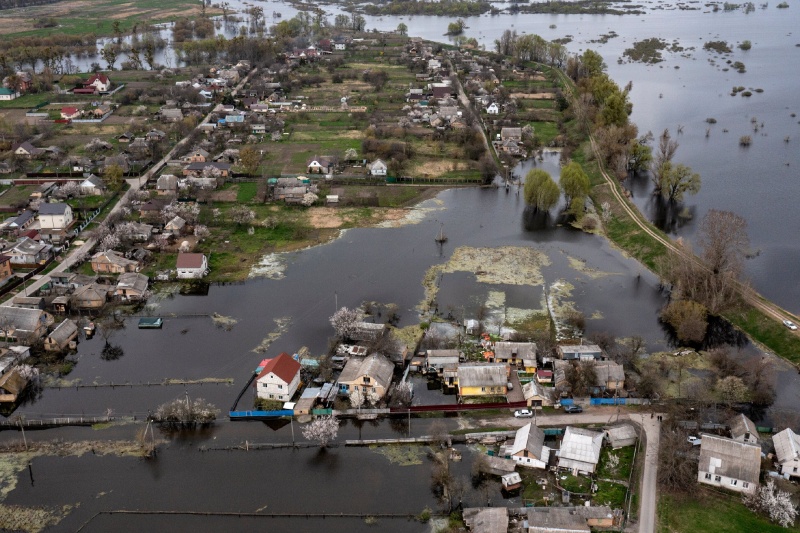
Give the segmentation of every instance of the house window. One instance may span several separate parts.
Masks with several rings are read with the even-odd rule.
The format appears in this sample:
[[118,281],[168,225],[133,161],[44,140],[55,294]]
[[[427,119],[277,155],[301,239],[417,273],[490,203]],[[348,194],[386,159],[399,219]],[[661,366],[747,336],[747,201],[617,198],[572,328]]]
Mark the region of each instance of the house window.
[[798,467],[794,467],[793,470],[793,472],[796,472],[794,473],[798,472]]
[[721,476],[715,476],[715,482],[720,482],[721,480]]
[[268,384],[266,383],[262,383],[262,387],[265,388],[269,387],[268,386]]
[[705,475],[705,479],[710,480],[711,478],[712,477],[710,473],[706,473]]
[[273,393],[272,395],[271,393],[269,396],[270,399],[273,399],[274,397]]
[[737,479],[736,481],[735,479],[730,481],[731,486],[736,486],[737,484]]
[[363,379],[365,384],[369,384],[370,382],[370,378],[365,376]]
[[748,489],[749,487],[749,483],[747,482],[743,482],[742,488],[743,487],[744,489]]
[[283,386],[280,384],[278,385],[278,389],[282,389]]
[[486,390],[486,388],[485,387],[481,387],[481,392],[485,392]]

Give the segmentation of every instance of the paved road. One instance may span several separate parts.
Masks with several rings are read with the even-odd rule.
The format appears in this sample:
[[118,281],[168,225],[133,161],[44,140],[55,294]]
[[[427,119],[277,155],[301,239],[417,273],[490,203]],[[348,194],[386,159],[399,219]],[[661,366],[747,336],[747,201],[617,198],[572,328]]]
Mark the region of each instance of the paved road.
[[[138,191],[149,179],[163,168],[169,160],[171,160],[178,149],[188,142],[189,135],[179,141],[166,155],[146,172],[138,177],[126,180],[130,187],[129,189],[112,208],[108,216],[119,211],[127,202],[133,192]],[[72,250],[58,266],[53,269],[51,273],[64,272],[73,266],[79,257],[90,253],[96,244],[96,239],[88,238],[80,248]],[[27,285],[25,289],[28,294],[32,294],[50,281],[50,275],[48,274]],[[238,83],[234,90],[239,91],[258,69],[254,69]],[[211,115],[210,111],[197,126],[207,123]],[[10,305],[13,297],[9,297],[3,305]]]
[[[625,413],[614,407],[593,407],[581,414],[552,414],[537,416],[536,423],[540,426],[561,426],[571,424],[608,424],[620,421],[631,421],[638,424],[643,428],[645,433],[643,441],[645,454],[644,467],[638,492],[639,498],[638,527],[639,533],[654,533],[656,528],[657,478],[658,459],[660,442],[660,423],[648,413]],[[479,421],[470,420],[471,424],[477,423],[488,426],[506,425],[510,427],[521,427],[533,419],[518,419],[511,416],[504,419],[492,418]]]

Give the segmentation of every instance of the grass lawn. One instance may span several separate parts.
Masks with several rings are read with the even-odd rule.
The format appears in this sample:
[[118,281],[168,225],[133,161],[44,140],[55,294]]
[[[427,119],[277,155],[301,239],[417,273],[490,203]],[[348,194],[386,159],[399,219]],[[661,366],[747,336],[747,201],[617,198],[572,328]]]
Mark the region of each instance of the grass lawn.
[[[702,490],[699,494],[690,498],[663,494],[658,500],[658,533],[669,533],[711,532],[718,533],[773,533],[784,532],[788,529],[782,528],[753,513],[742,504],[739,496],[729,496],[710,491]],[[796,527],[788,531],[798,531]]]
[[14,206],[26,203],[31,193],[37,189],[37,186],[31,185],[25,185],[21,186],[14,186],[8,189],[0,198],[0,205],[7,206]]
[[542,145],[545,146],[549,145],[552,140],[559,134],[557,124],[553,122],[544,122],[537,121],[530,123],[534,130],[534,135],[540,139]]
[[754,308],[748,306],[743,310],[727,313],[725,317],[738,327],[747,333],[757,341],[763,344],[780,356],[794,363],[800,363],[800,340],[783,325]]
[[[614,479],[626,481],[628,480],[632,468],[635,449],[635,446],[629,446],[616,450],[612,450],[608,447],[603,448],[597,473],[598,478]],[[616,468],[612,468],[608,460],[610,455],[614,455],[618,458],[619,462]]]
[[237,202],[242,203],[246,203],[252,200],[256,196],[258,187],[258,183],[254,182],[243,182],[238,184],[237,197]]
[[583,476],[574,476],[571,474],[560,474],[558,480],[558,482],[561,487],[573,493],[585,494],[590,492],[592,481],[590,478]]
[[13,100],[0,102],[0,109],[29,109],[49,101],[52,95],[47,93],[38,93],[36,94],[25,94]]
[[597,481],[598,489],[592,499],[594,505],[606,505],[614,509],[620,509],[624,508],[625,501],[627,490],[626,486],[616,483],[605,481]]

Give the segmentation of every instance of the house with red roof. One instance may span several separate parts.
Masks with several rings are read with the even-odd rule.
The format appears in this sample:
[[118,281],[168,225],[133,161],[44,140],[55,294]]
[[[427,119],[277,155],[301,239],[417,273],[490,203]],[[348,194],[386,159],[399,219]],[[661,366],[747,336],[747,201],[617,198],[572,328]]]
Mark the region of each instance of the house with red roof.
[[263,399],[289,402],[296,392],[300,382],[300,363],[286,353],[282,353],[275,358],[262,362],[262,369],[256,378],[254,385],[257,397]]
[[104,74],[100,73],[95,73],[87,80],[82,82],[84,89],[93,89],[97,92],[107,92],[111,85],[110,79]]
[[79,109],[75,107],[62,107],[60,115],[62,119],[71,120],[79,118],[81,113]]

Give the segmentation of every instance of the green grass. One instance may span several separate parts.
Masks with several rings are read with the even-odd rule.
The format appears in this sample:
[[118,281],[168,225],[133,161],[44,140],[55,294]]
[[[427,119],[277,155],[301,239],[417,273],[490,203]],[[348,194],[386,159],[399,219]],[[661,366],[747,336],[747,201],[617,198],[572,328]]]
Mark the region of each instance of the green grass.
[[237,198],[237,202],[241,203],[245,203],[250,201],[256,196],[258,187],[258,182],[243,182],[238,184]]
[[758,342],[766,346],[778,355],[794,363],[800,363],[800,340],[784,326],[772,318],[768,317],[755,308],[748,307],[744,310],[726,313],[724,317],[737,327],[744,331]]
[[[702,490],[698,496],[689,498],[665,494],[661,495],[658,505],[658,533],[686,533],[703,532],[726,533],[773,533],[784,532],[788,530],[782,528],[753,513],[742,504],[739,496],[729,496],[706,490]],[[788,531],[798,531],[793,528]]]
[[621,509],[624,507],[627,490],[625,486],[621,484],[601,480],[597,482],[598,489],[592,499],[594,505],[607,505],[613,509]]
[[561,479],[562,476],[559,476],[558,482],[561,487],[573,493],[585,494],[590,492],[592,481],[590,478],[582,476],[574,476],[571,474],[566,474],[566,479]]
[[[603,448],[597,473],[598,478],[614,479],[628,481],[633,464],[633,460],[635,448],[634,446],[628,446],[617,450],[613,450],[609,448]],[[619,465],[613,470],[608,463],[608,457],[612,454],[619,458]]]
[[610,239],[627,252],[644,264],[653,271],[657,271],[659,260],[666,255],[666,248],[639,228],[634,221],[627,217],[623,218],[614,216],[609,221],[607,225],[607,234]]
[[0,205],[11,206],[26,202],[30,196],[30,194],[36,190],[36,186],[15,186],[8,189],[0,198]]
[[52,95],[47,93],[39,93],[35,94],[25,94],[13,100],[0,102],[0,109],[30,109],[36,106],[49,101]]
[[557,125],[553,122],[541,122],[537,121],[530,124],[534,129],[534,135],[541,140],[542,145],[547,145],[559,134]]

